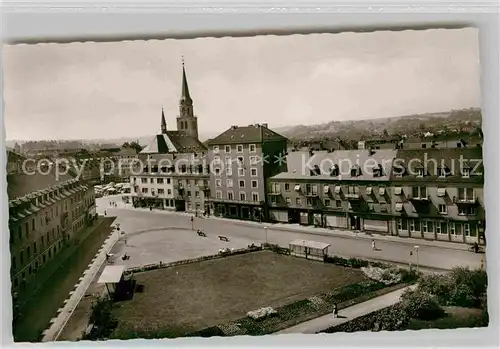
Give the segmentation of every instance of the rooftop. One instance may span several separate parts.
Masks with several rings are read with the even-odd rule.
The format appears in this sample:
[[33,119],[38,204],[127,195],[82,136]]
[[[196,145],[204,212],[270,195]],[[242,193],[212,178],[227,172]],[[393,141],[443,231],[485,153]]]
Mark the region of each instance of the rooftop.
[[182,131],[168,131],[165,133],[156,135],[152,140],[140,153],[143,154],[157,154],[176,153],[199,152],[206,151],[206,148],[202,142]]
[[311,241],[298,239],[291,242],[290,241],[290,245],[297,246],[307,247],[309,248],[320,249],[322,250],[330,246],[330,244],[324,243],[323,242]]
[[287,141],[287,138],[269,129],[266,124],[255,124],[257,125],[241,126],[233,126],[208,142],[209,145],[241,144],[270,142],[275,141]]
[[48,174],[43,174],[39,171],[34,171],[33,174],[22,173],[7,176],[7,191],[9,200],[11,200],[22,197],[30,193],[49,188],[56,185],[67,181],[74,178],[69,174],[65,175],[59,174],[59,177],[56,177],[54,167],[52,167]]
[[123,265],[109,265],[104,267],[104,269],[101,275],[98,280],[98,283],[118,283],[120,280],[125,270],[125,266]]

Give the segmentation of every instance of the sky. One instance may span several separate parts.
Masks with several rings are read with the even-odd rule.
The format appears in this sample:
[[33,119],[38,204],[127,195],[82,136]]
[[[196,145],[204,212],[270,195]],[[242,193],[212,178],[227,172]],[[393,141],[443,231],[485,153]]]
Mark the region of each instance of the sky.
[[233,38],[203,38],[184,40],[165,40],[73,43],[65,44],[7,45],[3,46],[5,119],[7,140],[78,139],[136,137],[158,133],[160,129],[161,107],[165,110],[168,129],[175,130],[181,87],[181,57],[184,56],[187,76],[201,135],[216,135],[231,126],[267,122],[270,128],[302,124],[306,125],[334,121],[379,118],[480,106],[480,72],[478,32],[475,28],[389,32],[322,34]]

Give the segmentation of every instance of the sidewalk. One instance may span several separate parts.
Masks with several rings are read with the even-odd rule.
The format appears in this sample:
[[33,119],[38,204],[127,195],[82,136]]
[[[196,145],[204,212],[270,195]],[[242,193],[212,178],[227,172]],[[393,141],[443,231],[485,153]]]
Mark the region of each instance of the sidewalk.
[[412,285],[370,300],[368,301],[357,304],[339,311],[339,318],[334,318],[332,314],[325,315],[312,320],[301,323],[297,325],[275,333],[273,334],[314,334],[327,329],[333,326],[337,326],[373,312],[386,308],[395,304],[399,301],[401,296],[408,288],[412,289],[416,288],[416,285]]
[[[267,226],[269,229],[274,230],[303,233],[314,235],[329,236],[350,239],[361,239],[392,242],[395,243],[419,245],[466,251],[470,247],[466,244],[441,241],[420,239],[386,235],[382,235],[375,233],[371,234],[363,232],[356,232],[345,230],[323,228],[319,228],[311,226],[304,226],[297,224],[273,223],[262,223],[258,222],[224,218],[213,216],[208,217],[198,216],[197,219],[207,219],[223,221],[237,225],[248,226],[253,226],[263,228]],[[192,217],[193,213],[154,209],[153,212],[158,213],[182,215]],[[149,208],[133,208],[131,204],[118,203],[118,207],[114,209],[123,209],[149,211]]]

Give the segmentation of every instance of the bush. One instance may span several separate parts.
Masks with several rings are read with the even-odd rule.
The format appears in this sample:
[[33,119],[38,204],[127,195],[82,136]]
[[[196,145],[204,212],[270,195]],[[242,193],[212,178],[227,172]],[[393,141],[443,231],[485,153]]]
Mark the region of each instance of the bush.
[[400,270],[396,268],[384,269],[377,267],[370,266],[368,267],[362,267],[361,269],[366,276],[371,279],[386,285],[390,285],[397,284],[401,282],[401,275]]
[[82,339],[87,340],[102,340],[108,338],[116,327],[118,323],[111,313],[113,305],[111,301],[107,299],[99,299],[93,306],[91,315],[89,321],[90,324],[93,324],[93,327],[90,332],[83,335]]
[[417,291],[408,290],[402,295],[402,299],[401,304],[405,313],[411,318],[416,318],[422,320],[433,320],[444,316],[445,312],[440,306],[436,297],[432,294],[416,290]]

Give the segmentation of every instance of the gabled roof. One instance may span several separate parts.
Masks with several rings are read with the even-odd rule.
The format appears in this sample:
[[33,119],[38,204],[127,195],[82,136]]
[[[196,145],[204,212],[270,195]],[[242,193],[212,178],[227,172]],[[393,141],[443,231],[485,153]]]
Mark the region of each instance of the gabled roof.
[[239,144],[258,143],[278,141],[287,141],[287,138],[271,130],[264,125],[258,125],[240,126],[233,126],[207,143],[210,145]]
[[182,131],[168,131],[165,133],[156,135],[152,140],[139,154],[161,154],[174,153],[197,152],[203,152],[208,149],[197,139]]
[[9,201],[11,200],[22,197],[30,193],[49,188],[63,182],[73,179],[72,175],[65,175],[59,174],[59,177],[56,177],[54,166],[48,174],[43,174],[36,170],[34,174],[26,174],[22,173],[7,176],[7,188]]

